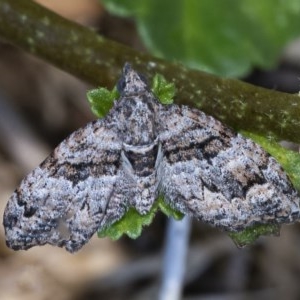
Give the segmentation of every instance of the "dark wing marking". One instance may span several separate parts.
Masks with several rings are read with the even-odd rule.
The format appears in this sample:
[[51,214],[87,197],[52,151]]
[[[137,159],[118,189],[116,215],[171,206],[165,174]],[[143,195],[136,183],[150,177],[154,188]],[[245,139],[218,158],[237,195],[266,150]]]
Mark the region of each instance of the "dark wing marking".
[[260,146],[225,127],[218,121],[200,111],[183,106],[172,105],[162,107],[159,118],[163,120],[159,137],[163,153],[161,190],[169,204],[181,212],[189,214],[215,226],[231,231],[241,230],[256,223],[286,223],[294,221],[299,214],[299,200],[297,195],[285,173],[277,162],[264,151]]
[[105,120],[98,120],[75,132],[62,142],[47,159],[24,179],[7,204],[4,215],[4,222],[7,245],[15,250],[26,249],[36,245],[50,244],[66,248],[70,253],[79,250],[91,237],[97,230],[108,226],[122,217],[126,210],[127,204],[127,197],[123,192],[123,170],[121,164],[121,153],[122,143],[115,132],[108,127]]

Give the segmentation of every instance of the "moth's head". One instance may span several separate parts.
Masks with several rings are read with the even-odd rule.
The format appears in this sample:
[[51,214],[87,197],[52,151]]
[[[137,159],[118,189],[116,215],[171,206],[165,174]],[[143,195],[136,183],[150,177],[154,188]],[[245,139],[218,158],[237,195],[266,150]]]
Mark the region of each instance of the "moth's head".
[[144,76],[134,71],[129,63],[125,63],[123,70],[122,75],[118,82],[117,87],[119,93],[123,96],[127,96],[139,94],[149,90],[147,82]]

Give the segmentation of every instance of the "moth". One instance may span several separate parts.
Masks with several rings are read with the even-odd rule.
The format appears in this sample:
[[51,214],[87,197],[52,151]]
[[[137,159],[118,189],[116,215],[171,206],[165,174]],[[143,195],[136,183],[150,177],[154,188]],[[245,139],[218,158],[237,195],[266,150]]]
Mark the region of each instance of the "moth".
[[105,118],[99,119],[74,132],[60,144],[44,162],[25,177],[8,202],[4,214],[4,222],[7,246],[15,250],[24,249],[39,245],[49,244],[64,248],[71,253],[79,250],[92,236],[96,231],[106,228],[122,218],[129,208],[133,207],[141,214],[146,214],[151,208],[158,195],[163,195],[166,202],[176,210],[227,231],[236,232],[257,224],[277,224],[293,222],[299,218],[299,197],[286,174],[277,162],[258,145],[252,141],[234,132],[212,117],[194,108],[172,104],[163,106],[155,96],[144,78],[126,64],[117,86],[120,95]]

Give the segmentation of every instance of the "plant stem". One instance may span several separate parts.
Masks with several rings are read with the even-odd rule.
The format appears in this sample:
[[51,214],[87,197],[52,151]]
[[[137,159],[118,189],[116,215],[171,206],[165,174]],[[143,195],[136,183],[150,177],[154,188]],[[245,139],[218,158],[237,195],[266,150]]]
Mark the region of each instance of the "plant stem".
[[253,86],[237,80],[222,78],[198,71],[188,69],[179,64],[171,63],[137,51],[101,37],[92,30],[76,24],[61,17],[32,1],[28,0],[0,0],[0,36],[9,42],[51,63],[68,72],[93,84],[111,88],[115,84],[125,62],[131,62],[133,66],[150,78],[156,73],[163,74],[169,81],[173,81],[178,89],[176,94],[175,103],[191,105],[219,119],[233,128],[260,134],[265,136],[270,134],[282,140],[287,140],[300,143],[300,123],[299,119],[300,111],[300,96],[282,93]]
[[177,221],[172,218],[168,218],[166,243],[164,252],[164,256],[161,288],[159,292],[158,300],[177,300],[181,299],[181,295],[183,286],[183,281],[185,272],[186,260],[191,223],[190,217],[185,216],[181,221]]

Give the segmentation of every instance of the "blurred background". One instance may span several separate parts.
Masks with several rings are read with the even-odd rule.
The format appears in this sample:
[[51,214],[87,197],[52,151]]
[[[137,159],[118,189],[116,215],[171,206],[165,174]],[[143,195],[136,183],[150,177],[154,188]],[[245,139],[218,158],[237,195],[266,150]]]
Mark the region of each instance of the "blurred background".
[[[79,253],[72,255],[59,248],[47,246],[33,248],[28,251],[14,252],[6,247],[3,227],[0,225],[0,299],[44,300],[54,298],[58,300],[105,299],[154,299],[159,287],[166,218],[158,213],[152,225],[146,228],[140,238],[133,240],[124,237],[115,242],[108,239],[99,239],[95,236]],[[93,87],[54,67],[0,40],[0,215],[2,216],[6,202],[23,177],[43,160],[59,142],[73,131],[94,119],[85,96],[87,90]],[[261,238],[253,245],[239,250],[226,234],[195,221],[193,225],[187,264],[183,299],[300,299],[300,225],[283,226],[280,237],[271,237]],[[92,27],[102,35],[140,50],[147,50],[140,38],[133,18],[117,17],[106,11],[98,0],[39,0],[38,2],[70,20]],[[299,92],[300,62],[300,40],[295,39],[284,48],[275,67],[266,71],[253,67],[242,78],[251,83],[269,88],[292,93]]]

